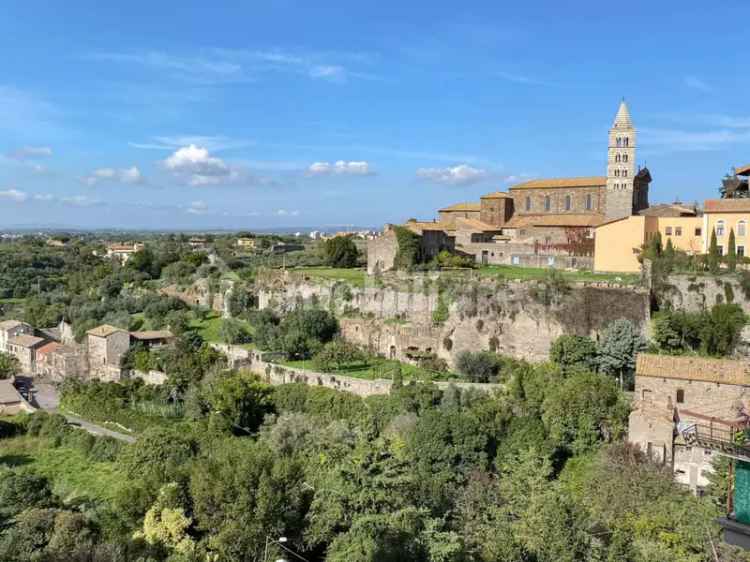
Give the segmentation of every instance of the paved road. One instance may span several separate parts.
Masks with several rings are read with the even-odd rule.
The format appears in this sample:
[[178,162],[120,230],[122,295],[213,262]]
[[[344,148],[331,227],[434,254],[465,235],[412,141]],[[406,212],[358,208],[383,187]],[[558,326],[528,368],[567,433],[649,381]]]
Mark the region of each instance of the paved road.
[[128,443],[132,443],[136,440],[133,436],[111,430],[105,427],[92,423],[77,416],[64,412],[58,411],[59,403],[59,395],[54,385],[46,383],[34,383],[32,391],[33,395],[31,402],[33,406],[37,407],[43,410],[63,415],[70,423],[81,427],[93,435],[102,436],[108,436]]

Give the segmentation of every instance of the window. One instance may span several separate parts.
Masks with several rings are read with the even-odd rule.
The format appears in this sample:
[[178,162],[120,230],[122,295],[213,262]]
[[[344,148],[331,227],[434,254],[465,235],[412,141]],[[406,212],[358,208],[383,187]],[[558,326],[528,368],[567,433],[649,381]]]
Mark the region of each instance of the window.
[[722,256],[724,255],[723,249],[723,246],[721,245],[717,245],[718,253],[721,257]]
[[617,154],[615,158],[615,162],[618,162],[618,164],[621,160],[620,154]]
[[675,236],[681,236],[682,234],[682,228],[681,226],[677,226],[676,228],[675,226]]
[[724,235],[724,222],[723,220],[719,220],[716,225],[715,229],[717,237],[720,237]]
[[554,266],[555,264],[555,257],[553,256],[548,256],[547,261],[547,265],[550,266]]
[[620,137],[619,136],[616,140],[616,145],[617,147],[621,147],[622,145],[622,141]]
[[566,211],[570,211],[571,209],[571,197],[570,195],[566,195],[565,198],[565,209]]
[[614,173],[615,177],[619,177],[620,173],[620,170],[619,169],[615,169]]
[[545,196],[544,201],[544,210],[546,211],[550,211],[551,207],[551,200],[549,196]]
[[629,138],[625,137],[627,138],[624,138],[624,146],[627,147],[629,146]]
[[512,256],[512,264],[515,265],[519,265],[520,263],[520,257],[518,256]]
[[587,194],[586,197],[586,209],[588,210],[592,210],[592,196],[591,194]]
[[679,405],[680,404],[684,403],[684,389],[677,389],[676,394],[676,401]]
[[738,222],[737,227],[737,236],[742,236],[742,237],[746,236],[746,221],[742,220]]
[[628,162],[628,155],[626,154],[625,153],[622,157],[622,161],[624,162]]
[[672,234],[672,228],[671,226],[667,226],[665,229],[665,233],[667,236],[671,236]]
[[740,245],[736,247],[736,255],[741,258],[744,257],[744,246]]
[[700,227],[696,227],[698,228],[695,228],[694,234],[697,238],[698,237],[702,235],[702,230]]
[[622,176],[625,177],[627,177],[628,173],[627,170],[623,170],[622,172]]
[[526,211],[530,211],[531,209],[531,197],[527,196],[525,200],[525,207]]

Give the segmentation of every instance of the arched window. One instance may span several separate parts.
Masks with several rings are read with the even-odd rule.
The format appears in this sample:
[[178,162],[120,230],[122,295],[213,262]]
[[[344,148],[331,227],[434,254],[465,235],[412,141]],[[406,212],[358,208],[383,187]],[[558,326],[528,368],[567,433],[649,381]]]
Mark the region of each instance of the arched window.
[[619,137],[617,137],[616,141],[616,145],[617,147],[621,147],[622,145],[622,139]]
[[615,158],[615,162],[618,162],[619,163],[621,159],[620,154],[617,154]]
[[630,138],[626,137],[624,139],[624,146],[627,147],[629,146],[629,139]]
[[566,211],[570,211],[571,210],[572,202],[571,197],[570,195],[566,195],[564,200],[565,208]]
[[741,236],[742,237],[746,236],[747,224],[745,220],[742,220],[737,223],[737,236]]
[[545,211],[550,211],[551,207],[551,200],[549,196],[545,196],[544,201],[544,207]]
[[619,169],[615,169],[614,172],[615,177],[619,177],[620,175],[620,171]]
[[628,162],[628,156],[627,154],[623,154],[622,157],[622,161],[624,162]]
[[627,170],[622,170],[622,175],[623,177],[627,177],[628,173]]
[[525,200],[525,209],[526,211],[530,211],[531,209],[531,197],[529,196],[527,196]]
[[717,237],[720,237],[724,235],[724,233],[725,225],[723,220],[719,220],[716,224],[716,228],[715,229]]
[[592,210],[592,196],[591,194],[587,194],[586,199],[586,209],[588,210]]

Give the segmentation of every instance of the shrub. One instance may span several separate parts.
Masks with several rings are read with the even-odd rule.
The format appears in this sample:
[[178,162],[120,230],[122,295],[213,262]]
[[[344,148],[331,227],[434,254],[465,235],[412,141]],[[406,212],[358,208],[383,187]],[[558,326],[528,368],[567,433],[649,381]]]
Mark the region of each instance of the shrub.
[[500,362],[498,356],[493,353],[482,351],[478,352],[462,351],[458,356],[456,362],[457,370],[463,375],[473,382],[485,383],[490,382],[496,378],[500,368]]
[[345,367],[362,366],[366,366],[368,359],[367,354],[354,345],[342,339],[338,338],[325,344],[321,350],[314,356],[313,361],[316,368],[324,372],[329,372],[341,369]]
[[424,262],[425,257],[422,248],[422,237],[405,227],[399,226],[395,226],[394,230],[396,237],[398,249],[394,259],[394,267],[397,269],[406,270],[411,269],[415,266]]
[[337,236],[327,240],[323,243],[323,254],[326,265],[339,268],[352,268],[358,266],[359,252],[351,236]]
[[560,365],[564,372],[568,372],[574,369],[595,370],[597,362],[597,350],[595,342],[590,338],[584,336],[568,335],[562,335],[555,340],[550,349],[550,359]]

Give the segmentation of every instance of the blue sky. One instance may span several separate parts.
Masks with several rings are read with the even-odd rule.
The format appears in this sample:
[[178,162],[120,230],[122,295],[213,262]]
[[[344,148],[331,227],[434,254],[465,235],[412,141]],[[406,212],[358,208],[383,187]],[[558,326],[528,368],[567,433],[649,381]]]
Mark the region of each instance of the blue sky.
[[750,3],[737,1],[707,2],[468,2],[299,2],[43,1],[6,2],[0,24],[0,225],[47,224],[88,227],[175,228],[372,225],[434,216],[435,208],[507,187],[525,178],[605,174],[607,132],[622,96],[627,98],[639,135],[638,162],[647,164],[652,174],[651,202],[702,200],[716,196],[721,177],[733,166],[750,162],[750,109],[746,101],[750,82],[745,67]]

